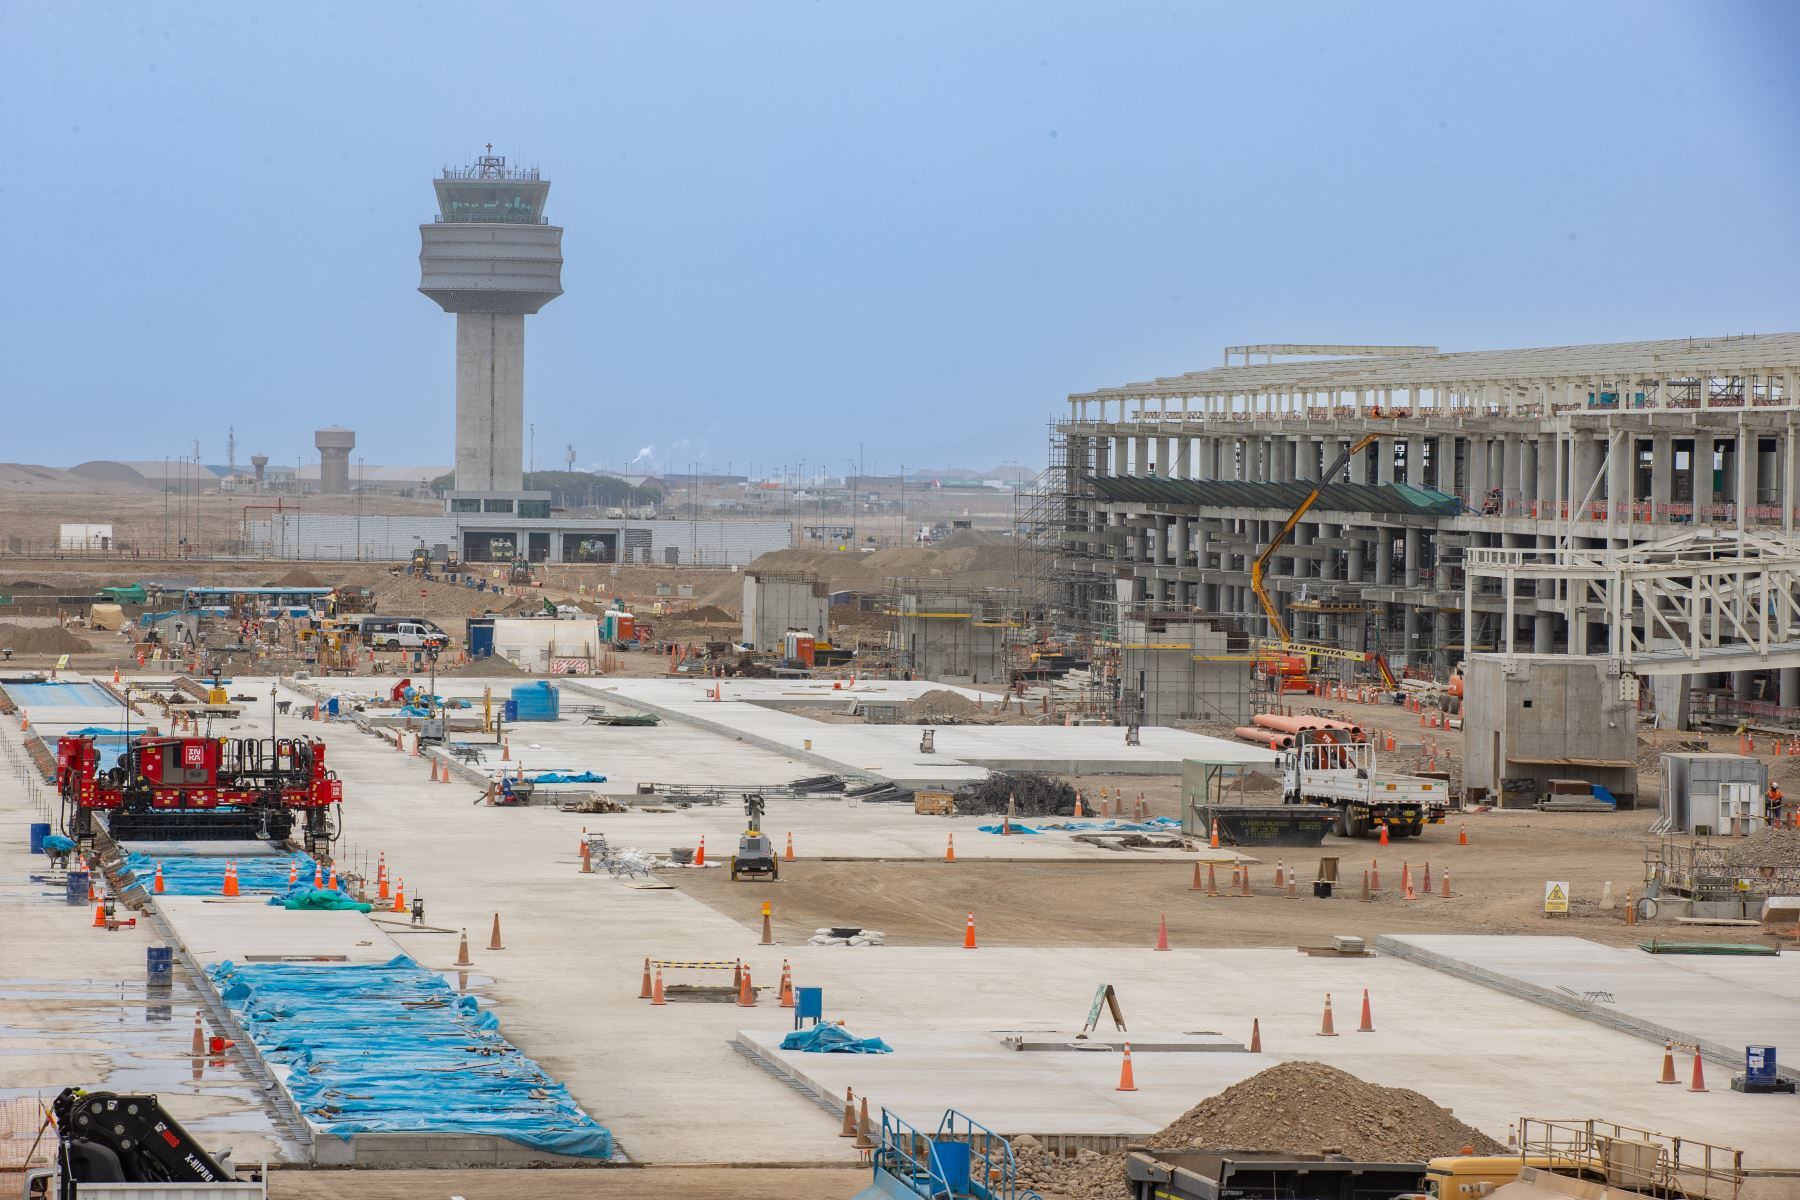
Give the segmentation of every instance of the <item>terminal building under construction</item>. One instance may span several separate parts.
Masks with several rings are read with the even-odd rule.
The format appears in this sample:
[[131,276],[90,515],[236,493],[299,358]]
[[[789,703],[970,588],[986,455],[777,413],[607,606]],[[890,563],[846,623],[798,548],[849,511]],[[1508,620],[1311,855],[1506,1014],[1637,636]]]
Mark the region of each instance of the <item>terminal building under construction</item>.
[[[1340,466],[1266,567],[1267,589],[1294,641],[1339,651],[1347,664],[1371,652],[1443,676],[1472,650],[1611,655],[1625,661],[1677,642],[1690,674],[1714,675],[1740,697],[1800,706],[1800,668],[1758,669],[1751,635],[1700,638],[1700,606],[1668,618],[1671,605],[1704,605],[1712,623],[1766,619],[1787,597],[1750,611],[1696,597],[1714,582],[1688,580],[1696,598],[1632,589],[1659,554],[1690,574],[1697,560],[1760,572],[1800,567],[1794,534],[1800,491],[1795,399],[1800,381],[1800,333],[1455,353],[1424,346],[1270,344],[1228,347],[1221,367],[1069,396],[1067,417],[1053,425],[1049,467],[1021,515],[1021,531],[1041,548],[1035,596],[1065,626],[1121,648],[1121,704],[1149,719],[1238,716],[1229,699],[1259,640],[1278,632],[1251,588],[1251,564],[1328,471]],[[1773,640],[1791,640],[1783,615]]]

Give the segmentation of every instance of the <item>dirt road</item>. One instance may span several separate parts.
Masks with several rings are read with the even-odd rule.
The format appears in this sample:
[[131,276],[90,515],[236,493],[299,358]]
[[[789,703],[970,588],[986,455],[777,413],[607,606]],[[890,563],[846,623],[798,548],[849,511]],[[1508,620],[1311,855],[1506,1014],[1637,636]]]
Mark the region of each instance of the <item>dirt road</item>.
[[584,1200],[590,1197],[639,1197],[663,1195],[691,1200],[848,1200],[869,1181],[867,1168],[800,1169],[711,1167],[627,1167],[623,1168],[509,1170],[365,1170],[352,1173],[330,1170],[283,1170],[272,1173],[268,1193],[276,1200],[419,1200],[456,1196],[474,1200]]

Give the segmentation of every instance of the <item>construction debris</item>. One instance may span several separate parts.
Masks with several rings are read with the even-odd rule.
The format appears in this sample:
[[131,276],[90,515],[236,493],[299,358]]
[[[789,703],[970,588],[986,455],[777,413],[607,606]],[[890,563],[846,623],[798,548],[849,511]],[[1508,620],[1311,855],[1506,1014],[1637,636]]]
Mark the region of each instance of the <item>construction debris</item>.
[[[1378,1086],[1320,1062],[1296,1061],[1277,1065],[1238,1083],[1189,1110],[1170,1125],[1143,1140],[1156,1149],[1256,1150],[1340,1155],[1359,1161],[1423,1162],[1433,1157],[1457,1154],[1467,1145],[1480,1155],[1505,1153],[1500,1144],[1414,1091]],[[1019,1182],[1038,1191],[1077,1200],[1127,1200],[1123,1156],[1081,1151],[1067,1160],[1050,1155],[1034,1138],[1020,1137],[1012,1142],[1019,1165]]]
[[1800,829],[1765,827],[1753,835],[1730,844],[1725,853],[1725,861],[1732,866],[1761,867],[1800,867]]
[[955,797],[956,812],[965,815],[1008,814],[1020,817],[1073,816],[1077,792],[1073,786],[1048,775],[1034,772],[996,772],[958,792]]

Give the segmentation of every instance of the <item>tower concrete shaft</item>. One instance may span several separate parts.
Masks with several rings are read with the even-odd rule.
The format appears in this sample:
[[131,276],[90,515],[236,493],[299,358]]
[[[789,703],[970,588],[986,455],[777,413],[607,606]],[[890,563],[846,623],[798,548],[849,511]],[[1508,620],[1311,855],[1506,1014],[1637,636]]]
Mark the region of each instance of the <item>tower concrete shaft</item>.
[[320,455],[320,493],[324,495],[342,495],[351,492],[349,456],[356,443],[354,431],[333,425],[315,432],[315,445]]
[[421,292],[457,317],[456,358],[456,491],[515,492],[522,490],[524,441],[524,318],[561,294],[561,228],[547,224],[541,213],[549,186],[534,169],[510,168],[491,152],[465,168],[447,168],[434,183],[440,207],[436,221],[421,226]]

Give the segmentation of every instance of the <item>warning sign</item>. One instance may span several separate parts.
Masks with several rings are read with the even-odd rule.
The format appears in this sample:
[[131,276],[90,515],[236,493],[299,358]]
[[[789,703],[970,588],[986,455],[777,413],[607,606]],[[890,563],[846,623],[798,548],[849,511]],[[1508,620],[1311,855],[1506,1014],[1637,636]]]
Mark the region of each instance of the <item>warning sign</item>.
[[1549,914],[1569,914],[1569,884],[1565,881],[1546,881],[1544,900],[1544,913]]

